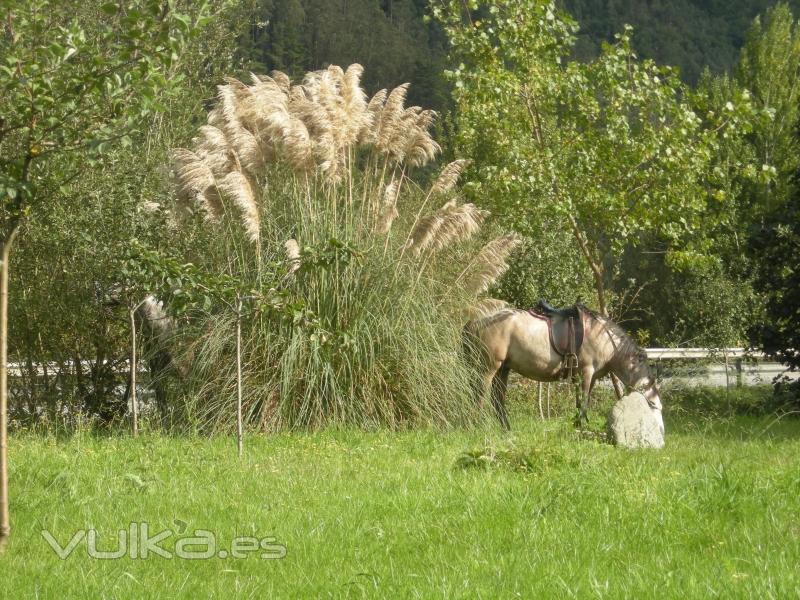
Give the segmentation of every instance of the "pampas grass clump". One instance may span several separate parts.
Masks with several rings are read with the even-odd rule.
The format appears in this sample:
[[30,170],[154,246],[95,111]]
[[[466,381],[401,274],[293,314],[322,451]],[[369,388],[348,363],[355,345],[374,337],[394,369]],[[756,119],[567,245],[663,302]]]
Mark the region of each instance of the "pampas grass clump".
[[[344,425],[367,427],[426,425],[445,426],[470,423],[478,414],[460,355],[460,334],[465,312],[506,268],[506,258],[517,242],[509,236],[490,241],[477,239],[488,213],[460,200],[455,190],[465,160],[447,164],[429,189],[422,189],[410,177],[411,170],[431,162],[440,150],[429,131],[436,114],[418,107],[405,107],[406,85],[367,97],[360,85],[362,66],[352,65],[345,70],[335,66],[309,74],[297,85],[281,72],[252,77],[249,84],[231,78],[220,86],[218,101],[190,148],[173,152],[178,205],[187,235],[204,235],[206,251],[192,258],[212,269],[236,276],[244,288],[273,299],[280,310],[249,311],[243,324],[245,415],[250,426],[266,430]],[[194,363],[188,410],[203,424],[225,429],[232,426],[236,387],[233,347],[235,315],[222,309],[199,320],[191,347]]]

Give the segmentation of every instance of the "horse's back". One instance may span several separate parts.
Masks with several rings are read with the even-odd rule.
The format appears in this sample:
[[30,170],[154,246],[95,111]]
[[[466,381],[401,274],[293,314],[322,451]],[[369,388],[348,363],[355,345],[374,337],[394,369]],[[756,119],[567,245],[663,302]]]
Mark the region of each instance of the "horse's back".
[[510,308],[504,308],[490,314],[481,316],[470,320],[464,325],[464,331],[479,338],[482,338],[488,335],[493,335],[500,329],[505,329],[509,326],[512,319],[516,314],[522,312],[518,310]]
[[510,329],[513,325],[513,318],[519,311],[509,308],[504,308],[490,314],[481,316],[470,320],[465,324],[462,333],[464,348],[470,352],[475,360],[481,358],[490,362],[497,360],[503,361],[508,346],[510,335]]

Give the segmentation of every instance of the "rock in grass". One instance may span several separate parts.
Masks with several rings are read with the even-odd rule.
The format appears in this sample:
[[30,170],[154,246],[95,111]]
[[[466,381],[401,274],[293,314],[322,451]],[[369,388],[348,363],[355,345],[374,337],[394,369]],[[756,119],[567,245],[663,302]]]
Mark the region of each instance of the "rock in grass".
[[617,445],[628,448],[662,448],[664,444],[664,427],[661,411],[650,407],[643,394],[634,392],[619,400],[612,408],[608,417],[608,429],[610,437]]

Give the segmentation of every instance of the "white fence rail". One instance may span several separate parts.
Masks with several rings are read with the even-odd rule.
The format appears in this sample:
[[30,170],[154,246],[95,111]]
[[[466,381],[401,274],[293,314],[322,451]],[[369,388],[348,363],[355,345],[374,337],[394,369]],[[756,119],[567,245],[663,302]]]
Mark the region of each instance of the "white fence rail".
[[744,348],[719,348],[715,349],[707,348],[648,348],[646,351],[649,358],[654,360],[667,359],[701,359],[724,358],[726,356],[730,359],[743,359],[764,360],[765,354],[758,352],[749,352]]
[[717,386],[733,386],[768,384],[777,376],[784,375],[791,379],[800,379],[800,373],[787,371],[786,366],[768,359],[763,353],[750,351],[743,348],[647,348],[646,352],[660,379],[666,381],[694,385]]
[[[755,385],[771,382],[774,377],[784,374],[792,379],[800,379],[800,372],[789,372],[784,365],[769,360],[761,352],[750,352],[743,348],[647,348],[646,352],[660,379],[699,385],[723,386],[736,385]],[[9,377],[31,376],[33,371],[39,376],[76,372],[74,362],[70,361],[62,364],[53,362],[30,365],[16,362],[8,363]],[[119,361],[114,370],[118,373],[127,373],[129,366],[128,361]],[[88,375],[95,364],[91,361],[81,361],[82,370]],[[146,361],[139,362],[141,372],[146,370]]]
[[[47,363],[36,363],[29,365],[17,362],[12,362],[8,363],[8,375],[11,377],[20,377],[24,375],[29,375],[34,370],[38,376],[43,376],[46,374],[53,375],[64,372],[75,373],[75,361],[66,361],[62,363],[53,362]],[[129,360],[119,362],[114,371],[118,373],[126,373],[129,369]],[[86,373],[90,373],[96,364],[94,361],[84,360],[81,363],[82,370]],[[145,361],[144,365],[140,362],[138,371],[145,371],[147,366]],[[110,360],[105,363],[105,365],[112,364]]]

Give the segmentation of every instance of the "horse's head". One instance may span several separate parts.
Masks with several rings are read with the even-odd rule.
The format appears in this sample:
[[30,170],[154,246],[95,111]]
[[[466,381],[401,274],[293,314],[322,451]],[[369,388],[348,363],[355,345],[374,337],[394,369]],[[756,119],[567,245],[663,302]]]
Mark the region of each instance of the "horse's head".
[[642,392],[651,408],[659,410],[662,410],[662,405],[655,378],[652,374],[648,361],[646,352],[642,349],[638,347],[628,355],[628,370],[631,387]]
[[660,395],[654,378],[650,377],[645,383],[645,386],[642,392],[644,396],[651,408],[661,411],[663,407],[660,399]]

